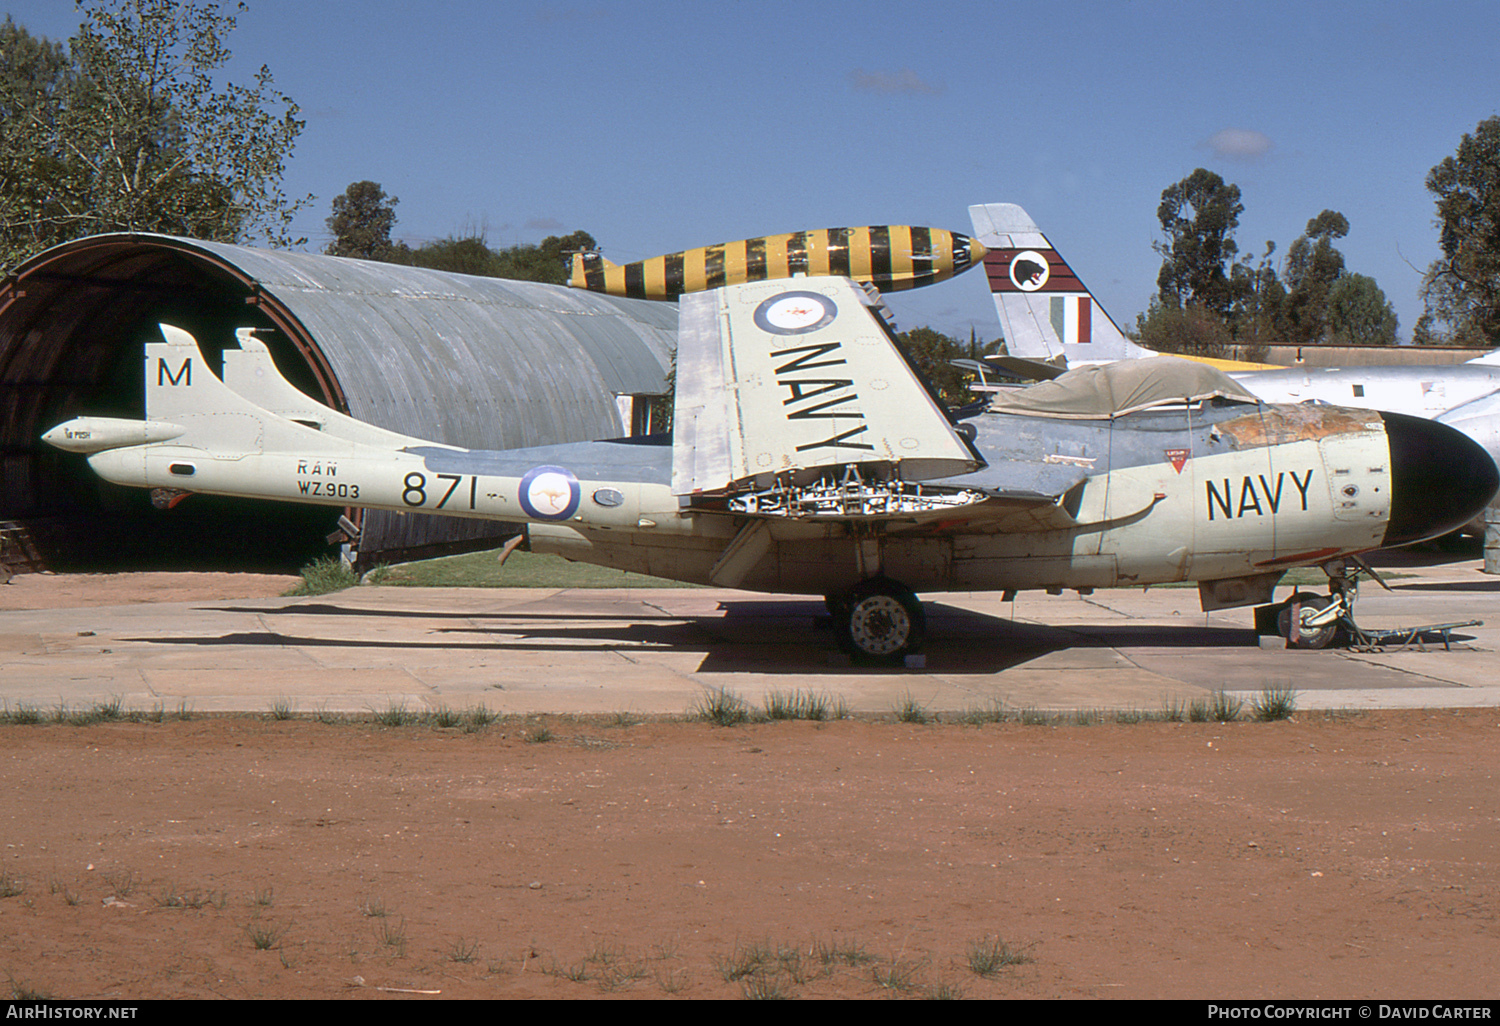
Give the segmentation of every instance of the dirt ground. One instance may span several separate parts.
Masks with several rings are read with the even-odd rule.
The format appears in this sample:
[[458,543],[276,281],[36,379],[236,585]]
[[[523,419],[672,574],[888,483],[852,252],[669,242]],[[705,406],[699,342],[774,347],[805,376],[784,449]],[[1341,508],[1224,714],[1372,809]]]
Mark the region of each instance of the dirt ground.
[[243,718],[0,726],[0,967],[16,996],[67,998],[592,998],[596,997],[1493,998],[1500,990],[1499,710],[1306,714],[1282,723],[1053,726],[787,722],[724,728],[693,722],[506,720],[475,730]]

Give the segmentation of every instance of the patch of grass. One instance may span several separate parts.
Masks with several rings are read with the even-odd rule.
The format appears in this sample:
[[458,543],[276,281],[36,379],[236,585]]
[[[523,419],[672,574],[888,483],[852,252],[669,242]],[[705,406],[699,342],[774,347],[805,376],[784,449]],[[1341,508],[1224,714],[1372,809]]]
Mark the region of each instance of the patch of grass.
[[112,889],[114,896],[122,899],[131,896],[139,884],[139,879],[134,871],[126,870],[116,870],[103,873],[103,880]]
[[398,957],[404,957],[407,949],[406,926],[404,917],[398,925],[389,917],[383,917],[377,932],[378,938],[382,944]]
[[26,883],[24,879],[8,871],[0,871],[0,898],[6,898],[18,896],[25,891]]
[[1006,710],[1003,704],[997,700],[991,700],[988,704],[982,707],[971,707],[957,717],[958,722],[966,725],[977,726],[988,724],[1004,723],[1013,718],[1013,714]]
[[892,959],[889,963],[873,967],[872,978],[875,984],[882,989],[904,994],[914,991],[919,987],[919,976],[923,967],[922,963]]
[[924,725],[936,721],[937,717],[926,710],[911,694],[907,693],[895,707],[894,714],[898,722]]
[[97,711],[97,706],[91,708],[70,710],[65,703],[60,701],[52,713],[51,721],[55,724],[79,727],[92,725],[101,722],[102,718]]
[[553,741],[555,737],[554,733],[544,724],[538,724],[523,735],[523,740],[527,743],[545,743]]
[[220,909],[224,908],[228,902],[227,892],[196,889],[180,891],[173,884],[160,890],[154,899],[158,907],[166,909],[197,910],[210,906]]
[[795,995],[787,982],[780,977],[754,976],[742,982],[741,991],[745,1000],[791,1000]]
[[1217,722],[1231,722],[1239,719],[1244,703],[1239,699],[1229,695],[1222,690],[1216,690],[1211,697],[1209,709],[1210,719]]
[[495,551],[485,551],[391,566],[379,583],[386,586],[433,587],[667,588],[696,586],[619,570],[569,562],[558,556],[514,551],[501,567]]
[[366,917],[379,918],[384,918],[388,916],[388,912],[382,898],[370,897],[362,901],[359,907],[360,913]]
[[867,951],[864,946],[851,940],[825,942],[817,939],[810,947],[812,957],[827,969],[839,966],[848,967],[857,967],[873,963],[877,959]]
[[764,706],[765,715],[771,720],[805,720],[821,722],[833,719],[845,719],[848,715],[847,705],[842,698],[835,704],[826,694],[798,689],[789,694],[784,692],[771,692],[766,695]]
[[475,961],[480,946],[478,942],[467,942],[461,934],[456,940],[449,945],[448,954],[448,960],[457,963],[471,963]]
[[251,920],[244,928],[255,950],[270,950],[277,947],[289,927],[285,925],[280,925]]
[[498,714],[483,705],[476,704],[468,708],[463,715],[468,729],[473,730],[487,727],[495,722],[498,718]]
[[316,596],[341,591],[356,586],[360,580],[349,566],[340,559],[329,557],[322,557],[302,567],[300,573],[303,581],[283,594],[287,596]]
[[289,699],[282,698],[273,703],[270,713],[271,718],[276,721],[287,721],[293,719],[295,715],[292,704]]
[[253,903],[259,907],[271,907],[274,903],[274,888],[269,885],[262,887],[257,887],[254,891],[252,899]]
[[3,716],[0,717],[4,722],[15,725],[31,725],[40,724],[43,719],[42,711],[37,707],[20,703],[13,711],[7,702],[4,708]]
[[183,722],[191,721],[195,715],[194,711],[188,704],[186,698],[180,701],[176,710],[173,714],[173,719]]
[[750,708],[744,700],[724,689],[719,688],[700,698],[693,715],[697,718],[717,726],[732,726],[748,722],[751,718]]
[[1014,947],[998,937],[986,937],[969,943],[967,950],[967,965],[971,972],[983,978],[991,978],[1004,969],[1013,966],[1028,963],[1032,960],[1029,949]]
[[1251,714],[1256,721],[1267,722],[1289,719],[1296,710],[1296,692],[1289,687],[1267,685],[1251,703]]
[[13,999],[19,1001],[48,1001],[53,1000],[53,994],[43,989],[32,986],[6,974],[11,987]]
[[431,714],[431,722],[439,729],[450,729],[462,726],[464,722],[464,717],[462,713],[454,710],[444,704]]
[[787,991],[789,985],[800,985],[806,982],[808,975],[802,952],[798,947],[787,944],[774,944],[767,940],[739,944],[727,958],[715,958],[715,967],[726,982],[740,982],[749,997],[752,991],[758,997],[791,996]]
[[401,727],[416,724],[419,719],[418,715],[407,708],[404,702],[390,702],[384,711],[376,712],[373,717],[376,724],[388,727]]
[[81,902],[81,896],[75,888],[67,883],[53,876],[49,881],[49,893],[61,895],[65,903],[70,906],[78,906]]

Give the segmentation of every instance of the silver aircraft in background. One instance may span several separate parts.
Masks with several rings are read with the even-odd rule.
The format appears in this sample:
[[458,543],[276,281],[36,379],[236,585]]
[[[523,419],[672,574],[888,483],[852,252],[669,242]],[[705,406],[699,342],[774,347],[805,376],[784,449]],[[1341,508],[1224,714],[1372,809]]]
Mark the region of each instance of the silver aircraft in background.
[[[1044,376],[1060,368],[1160,355],[1127,339],[1078,276],[1022,208],[1012,203],[970,206],[975,240],[988,250],[983,261],[1010,356],[1046,365],[1032,369]],[[1221,368],[1256,395],[1271,403],[1322,403],[1357,406],[1436,420],[1465,432],[1500,463],[1500,349],[1456,365],[1273,368],[1221,360],[1202,361]]]

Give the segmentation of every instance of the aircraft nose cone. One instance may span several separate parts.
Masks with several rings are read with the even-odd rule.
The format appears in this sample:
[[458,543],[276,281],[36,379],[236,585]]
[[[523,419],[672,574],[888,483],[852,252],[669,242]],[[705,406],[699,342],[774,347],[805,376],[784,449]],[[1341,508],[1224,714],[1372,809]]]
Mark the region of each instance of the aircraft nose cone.
[[1392,484],[1391,509],[1383,546],[1401,545],[1437,537],[1457,529],[1480,515],[1500,487],[1500,472],[1486,450],[1462,432],[1437,422],[1406,415],[1382,412],[1390,451]]
[[953,256],[954,268],[956,273],[980,263],[989,250],[977,240],[958,233],[953,233]]

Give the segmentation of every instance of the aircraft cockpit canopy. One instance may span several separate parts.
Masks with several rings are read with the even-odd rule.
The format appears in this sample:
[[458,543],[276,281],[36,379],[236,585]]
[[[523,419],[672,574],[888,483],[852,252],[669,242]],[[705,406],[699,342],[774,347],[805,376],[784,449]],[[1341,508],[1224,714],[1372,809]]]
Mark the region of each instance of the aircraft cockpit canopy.
[[1069,419],[1109,419],[1157,406],[1193,404],[1212,399],[1258,404],[1258,398],[1225,373],[1208,365],[1175,357],[1156,357],[1077,367],[1054,378],[1017,391],[995,395],[988,412]]

